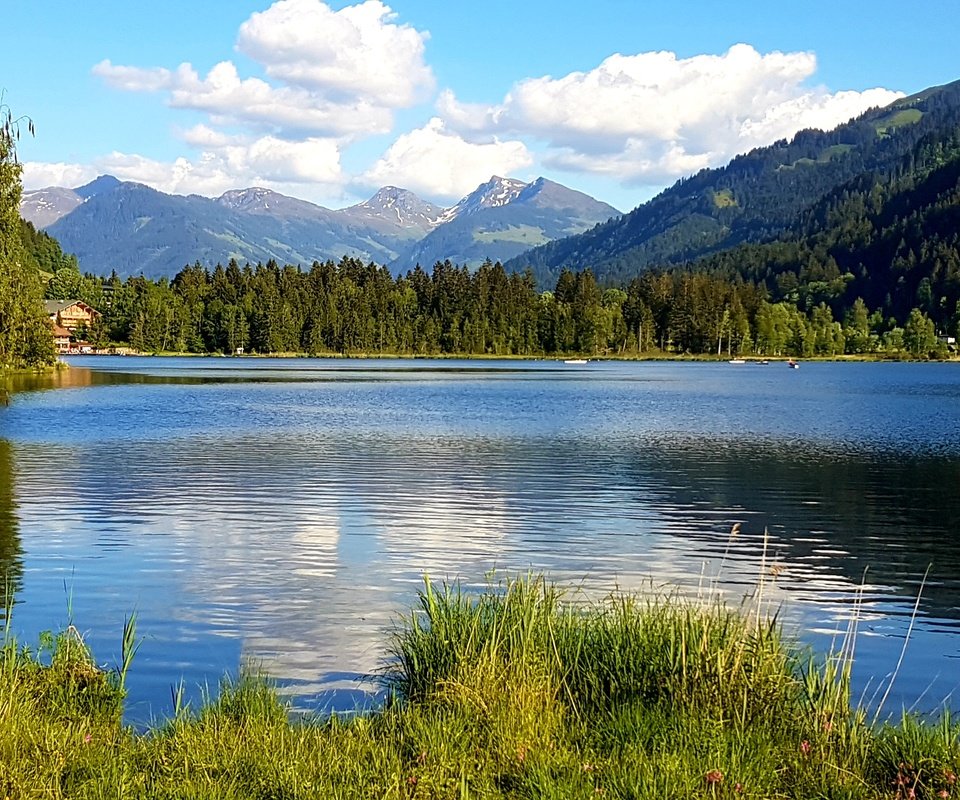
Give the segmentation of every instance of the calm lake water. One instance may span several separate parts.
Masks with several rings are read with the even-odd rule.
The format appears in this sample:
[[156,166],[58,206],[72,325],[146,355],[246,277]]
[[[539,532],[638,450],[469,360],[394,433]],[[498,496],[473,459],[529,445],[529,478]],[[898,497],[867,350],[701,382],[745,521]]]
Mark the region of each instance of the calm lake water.
[[764,578],[764,596],[776,605],[787,629],[822,652],[845,630],[861,594],[855,680],[866,703],[883,693],[899,658],[925,571],[915,624],[887,708],[935,708],[960,686],[960,364],[784,364],[618,363],[212,359],[71,358],[71,370],[52,378],[20,380],[0,411],[0,567],[16,596],[12,629],[26,642],[73,619],[102,663],[117,663],[124,617],[135,610],[143,642],[130,677],[130,720],[142,723],[170,713],[172,687],[182,679],[188,698],[197,698],[246,664],[261,665],[303,709],[352,708],[368,703],[377,686],[363,679],[382,666],[388,631],[413,604],[424,575],[482,587],[492,569],[500,576],[533,570],[589,594],[674,587],[687,594],[721,593],[736,604]]

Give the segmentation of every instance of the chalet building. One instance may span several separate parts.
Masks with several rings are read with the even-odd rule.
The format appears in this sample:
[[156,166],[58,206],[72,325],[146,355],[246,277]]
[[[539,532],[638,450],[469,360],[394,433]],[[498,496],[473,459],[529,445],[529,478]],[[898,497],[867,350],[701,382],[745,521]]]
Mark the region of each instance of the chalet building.
[[101,316],[100,312],[82,301],[76,300],[47,300],[45,303],[47,314],[55,326],[61,326],[72,333],[82,325],[88,328]]
[[69,330],[62,326],[54,323],[53,328],[53,333],[56,351],[58,355],[66,354],[70,352],[71,344],[71,335]]

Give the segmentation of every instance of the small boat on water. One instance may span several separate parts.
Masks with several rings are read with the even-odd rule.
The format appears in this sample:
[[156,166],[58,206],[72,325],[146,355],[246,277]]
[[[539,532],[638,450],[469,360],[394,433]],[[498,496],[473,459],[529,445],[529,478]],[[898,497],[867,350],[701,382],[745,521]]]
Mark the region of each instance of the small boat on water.
[[787,363],[788,367],[792,369],[796,369],[799,368],[799,363],[792,359],[789,359]]
[[743,359],[737,358],[733,359],[730,359],[728,363],[732,364],[741,365],[739,364],[744,364],[747,362]]
[[563,362],[569,365],[583,365],[588,363],[588,359],[568,359]]

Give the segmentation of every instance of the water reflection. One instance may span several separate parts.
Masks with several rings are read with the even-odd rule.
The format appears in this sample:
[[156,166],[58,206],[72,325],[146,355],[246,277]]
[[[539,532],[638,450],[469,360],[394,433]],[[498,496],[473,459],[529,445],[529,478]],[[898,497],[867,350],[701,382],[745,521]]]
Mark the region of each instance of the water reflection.
[[0,437],[0,629],[2,629],[4,618],[2,611],[6,609],[20,587],[22,570],[22,554],[18,528],[17,511],[15,501],[14,470],[13,450],[9,442]]
[[[661,484],[677,519],[693,537],[701,536],[697,526],[689,530],[688,510],[709,515],[710,509],[740,509],[743,522],[754,531],[768,529],[773,554],[782,559],[787,570],[806,566],[836,572],[857,583],[866,571],[891,592],[911,598],[917,593],[917,581],[929,567],[934,578],[924,589],[921,608],[927,614],[960,619],[960,553],[953,547],[957,489],[960,485],[960,462],[955,458],[907,455],[895,459],[798,445],[787,448],[767,443],[709,441],[648,451],[632,468],[639,485]],[[733,542],[735,553],[758,545]],[[707,529],[705,546],[710,549],[715,532]]]
[[[276,363],[243,370],[264,373],[251,381],[221,367],[204,377],[202,365],[177,363],[170,376],[77,371],[75,391],[22,394],[1,415],[15,443],[20,527],[25,553],[18,622],[40,630],[64,618],[65,583],[100,658],[110,660],[124,614],[136,607],[147,638],[130,682],[140,718],[165,710],[169,685],[182,674],[188,686],[210,684],[242,663],[260,663],[309,706],[328,701],[350,708],[370,689],[356,681],[382,664],[385,638],[398,612],[410,607],[423,574],[483,585],[487,572],[541,571],[589,593],[671,586],[691,595],[719,592],[736,602],[764,579],[764,596],[782,606],[781,617],[819,647],[845,626],[858,591],[862,597],[862,687],[892,671],[921,576],[932,561],[906,675],[897,680],[896,701],[909,705],[932,684],[937,699],[951,689],[958,650],[958,555],[951,526],[960,515],[958,439],[943,438],[959,421],[953,373],[873,372],[874,423],[852,426],[847,413],[864,391],[846,372],[810,369],[812,383],[783,385],[774,374],[757,369],[746,385],[732,383],[727,372],[684,365],[609,365],[574,375],[550,365],[480,364],[474,367],[388,365],[381,380],[371,364],[300,364],[275,381]],[[908,411],[912,420],[937,419],[937,427],[884,425]],[[919,373],[931,392],[907,390]],[[814,418],[819,422],[806,439],[797,433]],[[69,465],[69,481],[49,465]],[[741,534],[729,538],[732,523],[742,522]]]
[[98,385],[105,386],[121,383],[142,382],[154,380],[149,376],[119,375],[80,368],[82,369],[61,369],[39,372],[22,372],[10,373],[0,376],[0,384],[7,396],[8,404],[11,397],[17,393],[69,388],[80,388]]

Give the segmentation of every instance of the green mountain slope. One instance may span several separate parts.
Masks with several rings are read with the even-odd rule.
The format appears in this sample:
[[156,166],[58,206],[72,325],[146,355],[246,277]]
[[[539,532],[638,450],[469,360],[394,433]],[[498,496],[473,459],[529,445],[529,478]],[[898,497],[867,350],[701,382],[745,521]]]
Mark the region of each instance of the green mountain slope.
[[865,173],[831,191],[799,218],[793,229],[773,243],[746,244],[686,265],[689,269],[762,284],[771,299],[792,301],[807,311],[824,301],[839,319],[860,297],[870,309],[903,322],[915,307],[928,316],[940,330],[953,331],[960,314],[960,125],[929,134],[887,174]]
[[791,229],[799,215],[837,187],[865,173],[888,175],[900,170],[923,138],[960,125],[960,80],[901,100],[885,108],[872,110],[832,131],[804,130],[788,142],[784,140],[737,157],[724,168],[705,170],[679,182],[625,216],[599,225],[584,233],[539,246],[507,263],[508,269],[521,270],[531,266],[541,286],[552,286],[562,268],[592,268],[602,282],[624,282],[650,266],[685,262],[747,242],[763,242]]
[[65,267],[77,267],[76,259],[72,256],[64,254],[58,241],[44,231],[38,231],[33,224],[21,218],[20,231],[24,249],[25,265],[29,268],[40,273],[46,278],[52,276],[56,271]]

